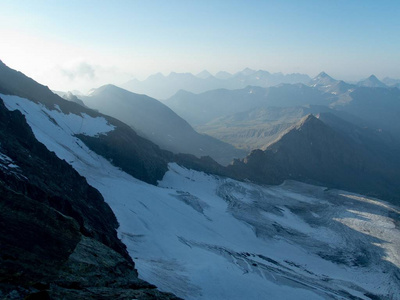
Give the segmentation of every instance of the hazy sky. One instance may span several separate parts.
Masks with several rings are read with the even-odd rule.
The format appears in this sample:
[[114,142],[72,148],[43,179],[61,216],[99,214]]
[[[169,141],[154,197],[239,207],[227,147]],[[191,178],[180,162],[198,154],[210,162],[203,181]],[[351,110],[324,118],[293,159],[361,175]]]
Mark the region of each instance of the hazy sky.
[[120,84],[132,78],[144,79],[150,74],[161,72],[166,75],[172,71],[197,73],[205,69],[213,73],[221,70],[236,72],[247,67],[285,73],[299,72],[314,76],[322,70],[338,79],[355,80],[374,74],[381,78],[388,76],[400,79],[400,0],[394,0],[317,0],[313,1],[287,0],[264,1],[260,0],[235,1],[213,0],[151,1],[61,0],[44,1],[0,0],[0,59],[9,66],[20,71],[55,90],[86,90],[107,83]]

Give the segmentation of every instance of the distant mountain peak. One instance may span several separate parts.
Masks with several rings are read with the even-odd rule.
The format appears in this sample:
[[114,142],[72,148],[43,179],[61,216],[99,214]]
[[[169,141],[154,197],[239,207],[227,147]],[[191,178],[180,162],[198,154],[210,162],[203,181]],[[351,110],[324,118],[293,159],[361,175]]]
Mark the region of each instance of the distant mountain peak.
[[321,72],[316,76],[319,77],[330,77],[328,74],[323,71]]
[[160,72],[153,74],[148,77],[147,80],[151,79],[155,80],[153,79],[163,79],[165,76]]
[[246,68],[239,72],[241,74],[247,76],[254,74],[256,71],[247,67],[248,68]]
[[372,74],[366,79],[362,80],[359,82],[358,83],[359,86],[368,87],[387,87],[384,83],[379,80],[376,76]]
[[215,76],[216,78],[221,79],[228,79],[232,77],[233,75],[230,73],[225,71],[222,71],[218,72]]
[[183,89],[179,89],[181,90],[178,90],[174,96],[178,97],[181,96],[193,95],[195,94],[191,92]]
[[103,85],[97,88],[94,88],[90,90],[90,94],[106,91],[118,89],[118,87],[112,84],[107,84]]
[[318,118],[312,114],[309,114],[304,117],[302,119],[303,122],[311,122],[317,120]]
[[335,81],[335,79],[334,79],[329,75],[325,72],[323,71],[319,73],[314,79],[327,79]]
[[212,74],[206,70],[204,70],[202,71],[195,76],[202,79],[206,79],[213,76],[212,75]]
[[298,129],[302,127],[306,127],[319,125],[322,124],[322,120],[321,122],[317,117],[312,114],[308,114],[299,121],[295,126],[296,129]]
[[322,72],[317,75],[317,76],[313,78],[310,84],[311,86],[316,87],[316,86],[321,87],[328,87],[338,82],[338,81],[334,79],[326,73],[324,72]]
[[182,73],[176,72],[172,72],[166,77],[169,79],[178,79],[180,80],[185,79],[189,79],[196,78],[196,76],[191,73],[187,72]]

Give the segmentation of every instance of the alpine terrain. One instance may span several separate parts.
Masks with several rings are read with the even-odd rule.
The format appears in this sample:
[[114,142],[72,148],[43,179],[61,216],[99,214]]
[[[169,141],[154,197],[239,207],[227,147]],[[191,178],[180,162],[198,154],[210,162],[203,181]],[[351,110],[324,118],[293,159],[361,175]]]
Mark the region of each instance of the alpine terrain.
[[155,143],[164,149],[177,153],[187,153],[195,155],[199,157],[204,156],[210,156],[221,164],[227,165],[235,158],[243,158],[248,152],[236,149],[233,146],[209,136],[197,133],[189,124],[169,108],[165,105],[157,100],[144,95],[135,94],[112,85],[107,85],[91,91],[90,95],[85,97],[80,97],[86,105],[103,113],[114,117],[124,122],[129,125],[139,134]]
[[[0,118],[1,258],[1,298],[44,297],[56,299],[244,299],[400,299],[400,222],[398,161],[388,162],[396,156],[396,145],[378,157],[381,148],[376,144],[393,142],[391,131],[386,135],[341,119],[339,115],[349,116],[346,111],[332,114],[332,107],[319,114],[308,110],[290,109],[286,113],[293,116],[274,142],[225,167],[206,157],[198,158],[193,155],[168,152],[133,131],[135,125],[100,108],[101,113],[55,95],[46,87],[0,63]],[[129,98],[127,114],[147,113],[144,106],[156,105],[181,122],[186,123],[153,99],[106,85],[87,98],[83,98],[85,105],[96,108],[93,103],[107,99],[121,101],[120,94]],[[297,84],[270,88],[253,88],[259,95],[285,95],[302,91],[320,104],[335,103],[331,96],[315,87]],[[304,103],[292,99],[291,105],[276,105],[278,100],[270,100],[276,107],[302,107]],[[265,98],[249,98],[256,108]],[[231,105],[232,113],[239,113],[233,108],[244,106],[237,97],[237,105]],[[96,93],[104,96],[88,101]],[[395,129],[388,120],[386,128]],[[275,110],[274,114],[284,114],[283,110]],[[234,93],[248,93],[252,88]],[[349,102],[357,102],[355,96]]]

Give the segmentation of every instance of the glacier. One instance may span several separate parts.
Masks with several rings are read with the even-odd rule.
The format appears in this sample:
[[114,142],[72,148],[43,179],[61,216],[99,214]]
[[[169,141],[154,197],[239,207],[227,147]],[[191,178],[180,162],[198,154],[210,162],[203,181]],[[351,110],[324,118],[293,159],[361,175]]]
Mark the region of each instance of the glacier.
[[278,186],[261,186],[248,182],[241,182],[187,169],[173,163],[169,164],[169,170],[157,186],[150,185],[132,177],[92,151],[75,135],[79,133],[94,136],[107,133],[115,129],[104,120],[84,115],[64,114],[56,107],[52,110],[26,99],[14,96],[0,95],[9,110],[19,109],[25,116],[37,139],[74,167],[90,184],[99,190],[114,212],[119,222],[118,235],[125,244],[136,265],[141,278],[154,284],[161,290],[170,292],[187,299],[400,299],[400,255],[399,208],[385,202],[352,193],[290,181]]

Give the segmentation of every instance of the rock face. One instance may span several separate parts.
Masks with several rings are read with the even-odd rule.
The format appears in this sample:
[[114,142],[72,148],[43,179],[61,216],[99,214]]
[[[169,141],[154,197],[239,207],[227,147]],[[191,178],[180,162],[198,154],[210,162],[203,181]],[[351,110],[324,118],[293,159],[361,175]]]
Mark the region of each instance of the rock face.
[[20,299],[26,296],[58,299],[107,299],[111,298],[128,299],[140,297],[144,299],[154,297],[169,299],[174,296],[160,294],[153,286],[139,280],[133,262],[127,252],[125,247],[116,235],[117,221],[109,206],[105,203],[100,193],[88,184],[71,166],[57,158],[55,154],[48,151],[45,146],[37,141],[21,113],[8,111],[1,100],[0,107],[0,211],[1,220],[0,233],[0,297],[7,299]]
[[290,179],[358,192],[368,195],[384,198],[399,203],[399,171],[398,164],[394,164],[385,157],[377,155],[362,144],[358,144],[353,140],[328,126],[312,115],[308,115],[297,124],[281,136],[278,140],[267,147],[265,151],[255,149],[249,156],[242,160],[236,160],[233,165],[227,167],[233,172],[237,178],[248,179],[259,183],[278,184],[285,180]]

